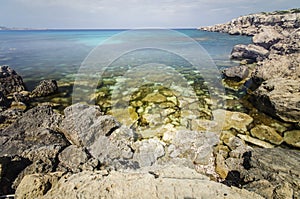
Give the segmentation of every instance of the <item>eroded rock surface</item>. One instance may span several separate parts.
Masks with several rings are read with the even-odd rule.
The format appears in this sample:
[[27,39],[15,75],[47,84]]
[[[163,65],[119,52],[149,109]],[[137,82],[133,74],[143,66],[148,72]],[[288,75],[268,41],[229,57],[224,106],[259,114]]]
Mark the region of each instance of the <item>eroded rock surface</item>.
[[[263,198],[257,194],[245,190],[241,190],[234,187],[229,187],[209,180],[207,177],[197,173],[193,170],[188,168],[181,168],[170,166],[169,167],[140,171],[118,172],[113,172],[104,175],[100,173],[84,172],[69,176],[68,175],[60,177],[59,174],[50,174],[46,176],[36,175],[26,176],[16,191],[17,198],[28,198],[37,197],[42,199],[51,198],[74,198],[78,197],[83,198],[147,198],[212,198]],[[46,188],[45,184],[52,184]],[[36,186],[27,186],[33,184]]]

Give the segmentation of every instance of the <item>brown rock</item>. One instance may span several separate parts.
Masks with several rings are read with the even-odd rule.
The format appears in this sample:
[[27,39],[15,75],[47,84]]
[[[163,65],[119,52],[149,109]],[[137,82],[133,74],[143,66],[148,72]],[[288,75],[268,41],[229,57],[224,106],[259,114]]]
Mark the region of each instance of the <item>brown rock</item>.
[[260,139],[261,140],[267,141],[276,145],[280,145],[283,141],[283,139],[276,131],[276,130],[268,126],[264,125],[258,125],[251,129],[251,135],[255,137]]
[[284,141],[288,144],[292,146],[300,148],[300,130],[291,130],[293,131],[288,131],[284,133]]
[[261,32],[257,34],[253,37],[253,43],[260,46],[265,47],[263,48],[268,49],[273,45],[278,42],[282,39],[283,39],[283,36],[280,34],[273,28],[267,27],[265,27],[260,30]]
[[253,94],[253,96],[251,99],[252,103],[260,110],[272,116],[277,117],[287,122],[292,122],[296,123],[300,121],[300,80],[296,80],[280,78],[272,79],[264,82]]
[[239,44],[234,46],[232,51],[231,54],[231,58],[239,60],[248,59],[255,61],[259,61],[264,59],[268,57],[269,53],[269,51],[264,48],[263,47],[251,44],[247,45],[241,44]]

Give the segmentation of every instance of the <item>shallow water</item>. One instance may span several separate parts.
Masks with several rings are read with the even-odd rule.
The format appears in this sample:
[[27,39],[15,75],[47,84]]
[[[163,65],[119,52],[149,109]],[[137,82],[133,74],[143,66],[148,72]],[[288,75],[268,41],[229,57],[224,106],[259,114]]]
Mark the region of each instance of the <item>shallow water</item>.
[[[53,78],[57,80],[67,80],[72,78],[72,74],[76,73],[81,64],[87,56],[96,46],[112,36],[126,30],[29,30],[24,31],[0,31],[0,65],[9,65],[17,71],[24,79],[30,91],[39,80]],[[218,67],[226,67],[236,64],[229,60],[229,55],[233,46],[240,43],[250,43],[252,38],[244,36],[230,36],[226,34],[200,31],[196,30],[177,30],[180,32],[194,39],[205,48]]]

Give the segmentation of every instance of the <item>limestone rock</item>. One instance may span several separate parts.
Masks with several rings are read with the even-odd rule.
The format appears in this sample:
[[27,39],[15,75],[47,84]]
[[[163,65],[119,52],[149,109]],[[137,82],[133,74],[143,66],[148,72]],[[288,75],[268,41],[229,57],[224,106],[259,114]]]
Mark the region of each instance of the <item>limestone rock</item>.
[[231,34],[236,34],[253,36],[261,31],[261,27],[270,27],[281,28],[289,32],[291,32],[295,29],[300,27],[300,15],[297,10],[293,10],[281,11],[277,11],[269,13],[260,13],[243,16],[237,18],[232,20],[227,23],[223,24],[218,24],[214,26],[205,27],[199,28],[206,31],[225,32]]
[[223,75],[225,75],[226,78],[232,79],[238,81],[240,81],[244,79],[249,75],[249,71],[248,67],[243,65],[244,66],[236,66],[225,69],[222,71]]
[[251,135],[261,140],[267,141],[276,145],[279,145],[283,142],[283,138],[276,132],[276,130],[268,126],[264,125],[258,125],[251,129]]
[[272,116],[277,117],[287,122],[295,122],[295,123],[300,121],[300,109],[299,105],[300,101],[300,80],[295,80],[280,78],[275,79],[271,79],[265,82],[253,93],[253,97],[251,99],[252,103],[260,110]]
[[78,147],[74,145],[70,145],[61,152],[58,156],[58,158],[60,162],[59,164],[64,167],[73,172],[78,172],[83,169],[81,167],[81,166],[88,161],[88,156],[83,149]]
[[159,158],[165,155],[164,145],[161,141],[154,139],[150,139],[148,140],[144,140],[136,142],[134,144],[133,148],[135,151],[133,158],[133,159],[137,161],[141,167],[150,166],[154,164],[157,160]]
[[[247,130],[247,126],[252,123],[253,119],[252,117],[244,113],[228,111],[223,110],[219,109],[213,111],[213,116],[214,114],[215,120],[220,124],[218,125],[222,125],[220,129],[225,130],[223,131],[230,130],[234,130],[240,133],[245,133]],[[225,115],[224,112],[224,111],[225,111]]]
[[267,142],[263,141],[259,139],[254,138],[248,135],[246,135],[238,134],[237,136],[241,138],[243,140],[252,144],[265,148],[274,148],[274,145],[271,144]]
[[117,129],[120,125],[113,117],[107,115],[103,115],[99,107],[95,106],[90,106],[78,103],[68,107],[64,111],[65,117],[62,122],[60,128],[65,135],[69,141],[78,146],[83,147],[88,147],[92,145],[99,137],[104,136],[109,136],[113,130]]
[[25,176],[18,188],[16,192],[16,198],[24,199],[31,198],[41,198],[50,190],[53,185],[57,184],[63,173],[59,172],[55,173],[53,173],[44,175],[40,174],[34,174]]
[[253,38],[253,43],[263,47],[266,49],[268,49],[273,45],[278,42],[282,39],[283,39],[283,36],[279,33],[273,28],[262,28],[260,33],[256,34]]
[[131,147],[135,134],[131,132],[131,130],[127,128],[121,128],[120,123],[111,116],[102,114],[99,107],[80,104],[75,104],[64,109],[65,117],[60,128],[61,130],[72,143],[80,147],[86,148],[90,155],[99,160],[104,165],[117,169],[130,167],[135,168],[139,166],[133,161],[132,162],[133,152]]
[[58,88],[56,80],[42,80],[34,89],[31,94],[32,94],[33,97],[41,97],[50,95],[55,93],[56,91],[57,93]]
[[57,127],[61,120],[61,116],[53,111],[50,107],[46,106],[38,106],[24,113],[22,117],[18,119],[10,126],[0,132],[1,137],[0,156],[8,155],[11,156],[22,154],[23,151],[29,149],[33,147],[39,147],[56,144],[61,146],[65,146],[68,144],[63,135],[57,132]]
[[[240,156],[236,156],[236,158],[227,159],[225,164],[228,166],[229,172],[236,171],[238,172],[242,181],[241,186],[246,189],[253,191],[263,196],[267,196],[272,199],[276,195],[281,195],[281,194],[287,198],[296,198],[300,196],[300,172],[299,163],[300,157],[299,152],[295,150],[285,149],[278,147],[277,148],[265,149],[255,148],[245,154],[245,153]],[[286,197],[291,195],[293,197]]]
[[264,48],[263,47],[251,44],[247,45],[241,44],[239,44],[234,46],[232,51],[231,54],[231,58],[234,59],[242,60],[245,59],[249,59],[254,61],[258,61],[268,57],[269,53],[269,51]]
[[300,148],[300,130],[291,130],[293,131],[288,131],[284,133],[284,141],[288,144],[292,146]]
[[21,76],[17,74],[15,70],[14,70],[8,66],[1,66],[0,69],[0,90],[5,96],[12,93],[16,92],[20,92],[25,90],[25,85]]
[[258,65],[255,69],[255,70],[252,74],[252,78],[255,83],[259,86],[262,82],[270,79],[285,78],[293,79],[296,80],[300,78],[299,73],[300,75],[300,56],[299,52],[294,54],[288,55],[274,55],[270,58],[260,63],[258,63]]
[[[50,178],[47,176],[44,177],[35,175],[26,177],[19,187],[16,193],[18,198],[35,198],[37,197],[42,199],[53,198],[74,198],[78,197],[83,198],[142,198],[173,198],[215,198],[220,199],[225,197],[232,198],[263,198],[256,194],[244,190],[233,187],[228,187],[222,184],[210,181],[205,176],[201,175],[190,169],[174,167],[170,166],[165,168],[141,172],[137,171],[121,172],[111,172],[108,176],[104,176],[100,173],[83,172],[69,176],[63,176],[56,183],[57,177]],[[43,182],[48,182],[53,186],[43,186]],[[29,183],[32,187],[27,187]]]
[[30,92],[26,91],[20,91],[22,92],[17,92],[13,93],[13,97],[14,101],[19,103],[20,102],[26,103],[30,101]]

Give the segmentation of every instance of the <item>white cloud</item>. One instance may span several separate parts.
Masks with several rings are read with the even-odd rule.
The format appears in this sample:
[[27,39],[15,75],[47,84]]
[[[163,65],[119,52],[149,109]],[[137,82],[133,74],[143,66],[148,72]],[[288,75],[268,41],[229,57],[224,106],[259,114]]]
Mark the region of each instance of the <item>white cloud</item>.
[[0,25],[17,26],[22,27],[27,26],[31,27],[88,28],[113,28],[149,26],[178,27],[197,27],[201,25],[208,25],[225,22],[244,14],[266,11],[285,9],[295,7],[300,7],[300,0],[275,0],[271,3],[264,0],[192,0],[98,0],[1,0],[0,15]]

